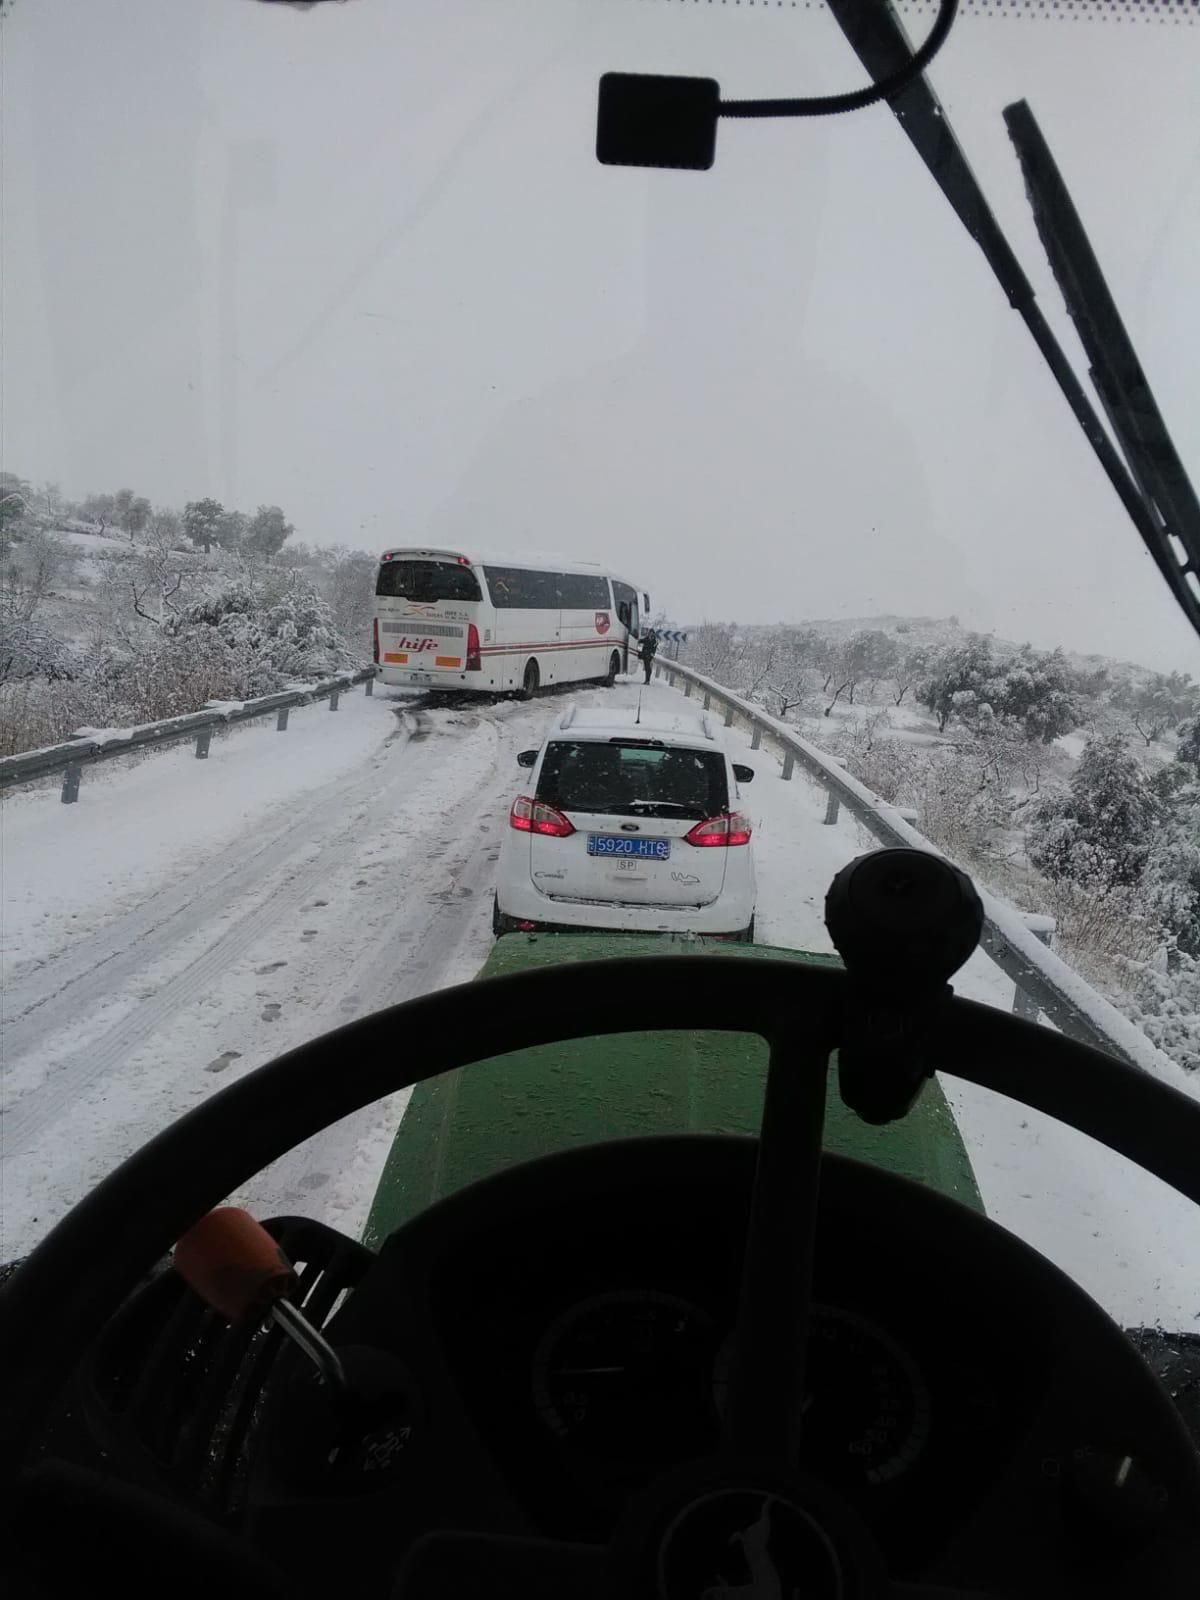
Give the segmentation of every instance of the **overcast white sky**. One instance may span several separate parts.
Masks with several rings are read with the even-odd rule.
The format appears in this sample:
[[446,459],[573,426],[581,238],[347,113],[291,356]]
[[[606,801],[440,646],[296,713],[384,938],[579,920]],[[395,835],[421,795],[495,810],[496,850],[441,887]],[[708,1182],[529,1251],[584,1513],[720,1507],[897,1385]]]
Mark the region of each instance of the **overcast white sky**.
[[[432,539],[563,549],[639,578],[675,618],[759,621],[873,613],[957,614],[966,625],[1195,671],[1200,651],[986,265],[885,109],[819,122],[722,124],[712,173],[647,173],[598,167],[593,154],[596,79],[608,68],[715,75],[730,96],[833,91],[860,83],[863,73],[823,8],[653,0],[359,0],[304,12],[251,0],[21,0],[0,25],[3,161],[3,466],[75,493],[126,485],[168,504],[209,494],[242,507],[279,501],[306,540],[368,546]],[[1000,110],[1022,94],[1031,101],[1074,194],[1186,462],[1200,475],[1200,95],[1200,27],[1131,22],[1037,22],[965,11],[931,75],[972,163],[1069,350],[1076,350],[1030,219]],[[905,13],[914,36],[929,28],[931,8]]]

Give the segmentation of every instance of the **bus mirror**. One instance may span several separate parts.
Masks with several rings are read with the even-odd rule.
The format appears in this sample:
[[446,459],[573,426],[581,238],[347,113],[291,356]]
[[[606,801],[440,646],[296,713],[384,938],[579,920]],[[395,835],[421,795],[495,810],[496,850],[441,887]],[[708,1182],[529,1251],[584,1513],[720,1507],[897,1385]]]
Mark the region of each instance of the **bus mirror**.
[[517,761],[518,765],[524,768],[531,768],[535,765],[538,754],[537,749],[521,751],[517,756]]
[[747,765],[737,763],[733,763],[733,769],[735,777],[738,783],[748,783],[754,780],[755,774],[755,769]]

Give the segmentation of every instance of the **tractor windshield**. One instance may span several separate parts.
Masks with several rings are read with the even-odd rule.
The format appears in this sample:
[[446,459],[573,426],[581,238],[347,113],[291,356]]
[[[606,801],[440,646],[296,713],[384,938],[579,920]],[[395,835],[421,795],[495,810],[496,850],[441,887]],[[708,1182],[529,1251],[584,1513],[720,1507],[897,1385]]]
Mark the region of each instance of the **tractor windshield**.
[[[1198,7],[1164,0],[962,0],[947,42],[905,104],[791,119],[721,116],[704,171],[597,160],[599,84],[610,72],[713,81],[723,102],[833,95],[886,73],[897,35],[925,39],[935,7],[661,0],[449,0],[418,8],[385,0],[0,0],[4,357],[0,380],[0,773],[3,808],[0,1260],[21,1255],[120,1158],[221,1086],[350,1019],[576,939],[595,955],[651,937],[667,948],[831,960],[822,902],[832,875],[867,847],[913,841],[953,857],[986,893],[986,944],[955,981],[961,994],[1090,1039],[1193,1093],[1200,1070],[1200,700],[1197,637],[1185,614],[1189,476],[1200,472],[1200,111]],[[1026,1234],[1130,1324],[1196,1325],[1200,1287],[1191,1210],[1073,1134],[947,1081],[929,1113],[921,1172]],[[444,1152],[449,1123],[403,1095],[326,1131],[239,1196],[263,1215],[306,1212],[361,1234],[399,1125]],[[720,1080],[696,1091],[683,1057],[630,1054],[578,1125],[602,1136],[623,1126],[653,1061],[677,1075],[659,1105],[663,1127],[741,1127],[751,1113],[721,1096],[761,1071],[749,1052],[726,1075],[707,1041],[689,1059]],[[1077,270],[1079,252],[1022,105],[1037,125],[1139,365],[1140,389]],[[562,722],[601,710],[617,718],[622,785],[610,805],[598,748]],[[680,717],[710,753],[676,760],[636,744],[651,720]],[[561,739],[537,791],[515,758]],[[650,994],[615,996],[635,1027]]]

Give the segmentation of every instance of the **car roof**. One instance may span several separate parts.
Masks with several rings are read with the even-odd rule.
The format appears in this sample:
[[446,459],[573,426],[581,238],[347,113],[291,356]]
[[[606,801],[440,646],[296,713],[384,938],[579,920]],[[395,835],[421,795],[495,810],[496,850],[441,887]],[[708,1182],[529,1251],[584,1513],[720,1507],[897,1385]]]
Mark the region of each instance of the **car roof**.
[[657,711],[644,711],[637,715],[633,711],[617,712],[605,709],[571,708],[559,721],[550,738],[569,733],[570,738],[601,741],[617,738],[667,739],[672,742],[710,745],[716,742],[716,734],[709,716]]

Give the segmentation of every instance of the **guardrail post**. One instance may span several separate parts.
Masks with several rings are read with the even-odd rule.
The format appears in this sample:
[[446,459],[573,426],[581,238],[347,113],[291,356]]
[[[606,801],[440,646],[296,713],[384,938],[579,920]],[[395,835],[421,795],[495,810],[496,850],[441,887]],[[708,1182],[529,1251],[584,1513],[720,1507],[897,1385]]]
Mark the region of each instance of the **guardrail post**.
[[711,704],[711,696],[710,692],[706,690],[704,694],[703,703],[703,709],[708,710]]
[[336,711],[338,708],[339,694],[339,690],[333,689],[329,696],[329,707],[330,711]]
[[761,724],[756,722],[754,725],[751,746],[751,750],[757,750],[761,748],[762,732],[762,728]]
[[80,763],[72,763],[65,767],[61,792],[61,802],[65,804],[77,802],[82,770]]
[[[1036,1020],[1041,1009],[1033,998],[1023,989],[1018,981],[1014,988],[1013,1014],[1028,1020]],[[1029,923],[1031,930],[1039,941],[1048,948],[1052,947],[1055,926],[1052,918],[1030,918]]]
[[785,753],[782,772],[782,779],[790,781],[793,775],[794,765],[794,755],[789,751]]
[[290,708],[286,706],[279,708],[277,719],[277,731],[281,732],[287,731],[288,725]]
[[197,759],[208,759],[212,730],[211,728],[203,728],[197,733],[195,755]]
[[839,797],[832,790],[827,793],[827,802],[824,820],[824,825],[833,825],[838,822],[840,809]]
[[365,679],[365,693],[367,697],[373,697],[373,692],[375,680],[373,676]]
[[734,718],[734,707],[730,704],[727,705],[724,720],[724,726],[728,727],[732,726]]
[[689,699],[691,696],[693,686],[690,680],[685,680],[684,697]]

